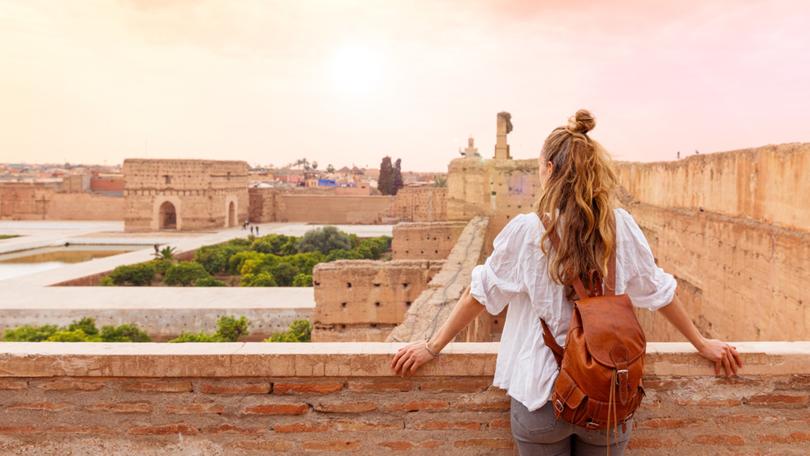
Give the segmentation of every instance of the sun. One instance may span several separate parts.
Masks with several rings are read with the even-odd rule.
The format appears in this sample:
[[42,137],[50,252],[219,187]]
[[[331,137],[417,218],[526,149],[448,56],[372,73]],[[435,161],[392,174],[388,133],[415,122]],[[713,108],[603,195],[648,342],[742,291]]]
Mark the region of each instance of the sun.
[[346,45],[337,49],[331,58],[329,72],[332,82],[337,90],[355,95],[374,92],[380,88],[383,78],[384,57],[382,52],[367,46],[357,45]]

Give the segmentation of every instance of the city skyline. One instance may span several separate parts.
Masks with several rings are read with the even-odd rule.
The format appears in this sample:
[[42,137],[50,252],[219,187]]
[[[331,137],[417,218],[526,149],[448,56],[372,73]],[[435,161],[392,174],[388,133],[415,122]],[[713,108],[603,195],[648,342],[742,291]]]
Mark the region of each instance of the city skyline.
[[683,2],[650,6],[638,1],[604,6],[573,2],[415,2],[299,2],[141,1],[64,3],[5,1],[0,2],[0,55],[13,64],[0,74],[0,121],[5,127],[0,139],[0,162],[117,164],[127,157],[238,159],[254,164],[286,164],[304,156],[318,162],[377,167],[382,156],[400,157],[407,171],[443,171],[472,134],[483,158],[493,156],[496,112],[511,111],[515,129],[508,137],[514,159],[536,159],[545,136],[580,107],[591,109],[598,119],[593,134],[616,159],[635,161],[671,160],[689,155],[808,140],[802,123],[810,114],[810,66],[796,58],[810,50],[810,37],[803,27],[810,18],[810,6],[798,1],[718,2]]

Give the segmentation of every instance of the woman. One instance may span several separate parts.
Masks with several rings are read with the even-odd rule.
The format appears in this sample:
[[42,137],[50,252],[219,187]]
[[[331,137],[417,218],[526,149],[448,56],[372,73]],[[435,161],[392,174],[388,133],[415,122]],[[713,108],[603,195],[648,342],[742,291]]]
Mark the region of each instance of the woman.
[[[543,342],[540,318],[547,322],[557,342],[564,347],[572,312],[570,280],[577,275],[586,281],[594,270],[604,278],[611,251],[616,251],[616,294],[626,293],[636,307],[660,311],[695,347],[701,355],[714,363],[716,374],[735,375],[742,364],[735,348],[719,340],[705,338],[699,333],[675,295],[676,280],[656,265],[647,241],[632,216],[613,202],[616,178],[606,151],[587,134],[596,124],[589,111],[579,110],[566,126],[554,129],[544,142],[539,167],[543,189],[535,212],[516,215],[493,241],[494,250],[483,265],[476,266],[471,273],[471,283],[443,325],[430,340],[411,343],[401,348],[390,363],[397,375],[410,375],[436,355],[484,309],[496,316],[510,303],[502,333],[493,384],[506,390],[511,399],[511,431],[520,455],[601,454],[606,451],[605,431],[587,429],[556,419],[549,398],[559,371],[553,353]],[[626,427],[610,445],[611,454],[622,454],[633,428],[631,419]],[[555,226],[561,238],[558,249],[552,249],[540,214],[547,214],[549,226]]]

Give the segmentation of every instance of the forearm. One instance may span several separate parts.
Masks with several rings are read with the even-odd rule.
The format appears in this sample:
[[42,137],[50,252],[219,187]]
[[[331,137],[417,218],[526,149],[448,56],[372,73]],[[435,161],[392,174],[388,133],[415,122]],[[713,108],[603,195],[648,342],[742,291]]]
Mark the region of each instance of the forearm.
[[441,351],[448,343],[485,309],[485,307],[469,294],[469,286],[454,307],[444,323],[429,341],[429,345],[430,349],[436,352]]
[[699,351],[703,346],[706,340],[701,334],[689,317],[676,294],[671,303],[659,309],[658,312],[661,312],[673,326],[675,326]]

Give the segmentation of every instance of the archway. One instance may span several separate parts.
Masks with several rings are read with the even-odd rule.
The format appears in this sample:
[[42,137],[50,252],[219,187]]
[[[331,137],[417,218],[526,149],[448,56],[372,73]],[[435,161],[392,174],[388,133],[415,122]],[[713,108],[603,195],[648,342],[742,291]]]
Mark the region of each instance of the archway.
[[162,230],[177,230],[177,216],[175,206],[171,202],[167,201],[162,203],[159,209],[159,228]]
[[230,227],[235,227],[237,222],[236,221],[236,208],[235,204],[232,200],[228,206],[228,213],[227,226]]

